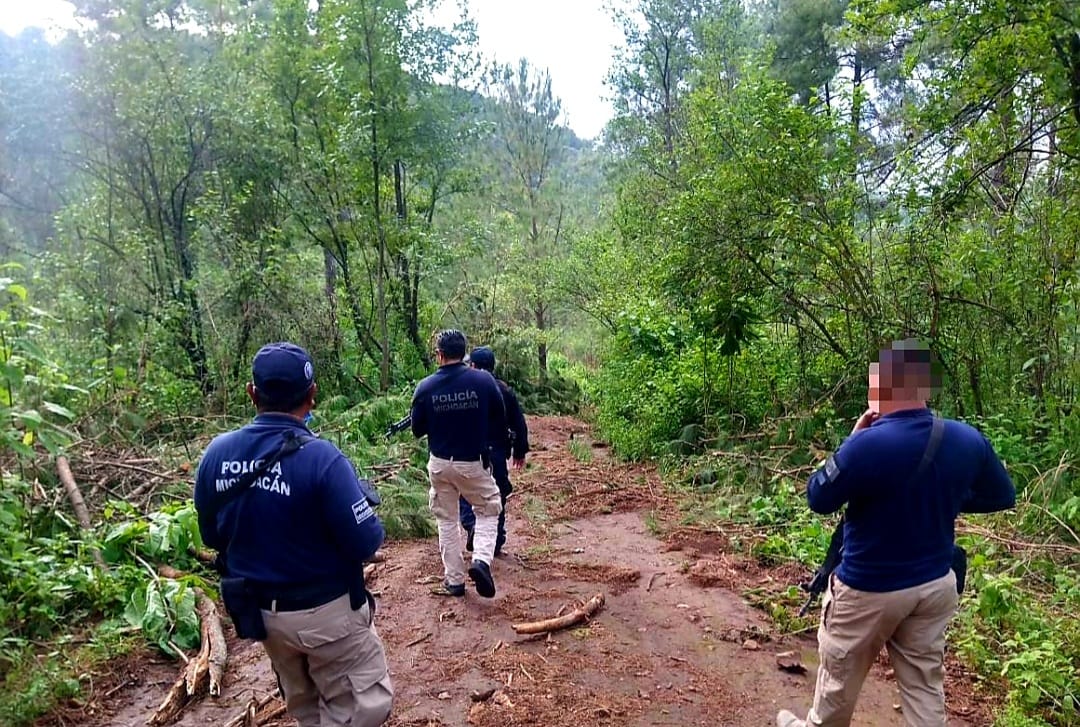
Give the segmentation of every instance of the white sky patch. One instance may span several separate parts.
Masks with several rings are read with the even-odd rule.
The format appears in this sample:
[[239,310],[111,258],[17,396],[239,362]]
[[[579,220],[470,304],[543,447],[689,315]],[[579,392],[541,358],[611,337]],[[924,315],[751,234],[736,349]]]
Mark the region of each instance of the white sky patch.
[[[564,120],[582,138],[596,138],[614,112],[603,83],[613,62],[614,48],[623,42],[622,33],[604,7],[604,0],[469,0],[470,15],[477,23],[480,50],[487,58],[514,65],[523,56],[538,68],[549,70],[552,78],[552,90],[562,101]],[[453,11],[452,3],[444,3],[444,10]]]
[[[604,7],[605,0],[469,0],[470,15],[477,23],[480,52],[488,59],[516,65],[519,58],[526,57],[537,68],[549,70],[552,77],[553,91],[562,101],[564,121],[582,138],[596,138],[614,113],[603,82],[612,64],[614,48],[623,42],[622,34]],[[64,30],[78,28],[73,6],[65,0],[0,0],[0,31],[16,36],[29,26],[44,27],[50,40],[59,37]],[[444,2],[436,21],[447,25],[458,17],[454,2]]]
[[48,39],[54,40],[62,36],[65,31],[77,28],[78,24],[75,19],[73,5],[65,0],[0,0],[0,31],[12,36],[20,34],[25,28],[33,26],[45,29]]

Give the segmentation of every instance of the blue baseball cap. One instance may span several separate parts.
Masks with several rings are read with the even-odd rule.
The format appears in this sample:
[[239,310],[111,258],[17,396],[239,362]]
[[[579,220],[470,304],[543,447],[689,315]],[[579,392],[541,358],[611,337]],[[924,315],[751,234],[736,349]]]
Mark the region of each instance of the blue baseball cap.
[[475,367],[489,371],[493,371],[496,363],[495,355],[491,348],[486,346],[473,348],[469,356],[470,361]]
[[252,377],[255,388],[266,396],[279,401],[300,401],[309,390],[314,382],[314,369],[311,357],[303,348],[288,342],[278,342],[265,345],[256,353],[252,363]]

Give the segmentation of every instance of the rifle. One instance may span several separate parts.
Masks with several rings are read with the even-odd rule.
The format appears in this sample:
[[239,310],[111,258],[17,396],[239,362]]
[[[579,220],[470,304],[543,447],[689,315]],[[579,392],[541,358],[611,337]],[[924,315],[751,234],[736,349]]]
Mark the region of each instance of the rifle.
[[808,598],[801,608],[798,614],[801,617],[806,615],[815,601],[826,590],[830,574],[840,565],[844,536],[843,532],[844,524],[844,517],[842,516],[832,535],[825,558],[809,582],[800,584],[801,588],[808,594]]
[[411,427],[412,422],[411,413],[406,415],[401,419],[391,424],[388,428],[385,434],[386,439],[389,439],[400,432]]

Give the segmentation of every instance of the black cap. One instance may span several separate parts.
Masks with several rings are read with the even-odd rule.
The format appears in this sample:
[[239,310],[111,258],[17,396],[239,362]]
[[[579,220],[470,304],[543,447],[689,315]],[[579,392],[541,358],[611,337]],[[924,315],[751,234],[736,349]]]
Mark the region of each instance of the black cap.
[[252,365],[252,378],[255,389],[265,396],[277,401],[290,401],[301,400],[311,387],[314,381],[314,369],[311,357],[303,348],[288,342],[278,342],[265,345],[255,355]]
[[490,347],[485,346],[481,346],[473,349],[469,356],[470,361],[475,367],[489,371],[493,371],[496,363],[496,358],[494,353]]

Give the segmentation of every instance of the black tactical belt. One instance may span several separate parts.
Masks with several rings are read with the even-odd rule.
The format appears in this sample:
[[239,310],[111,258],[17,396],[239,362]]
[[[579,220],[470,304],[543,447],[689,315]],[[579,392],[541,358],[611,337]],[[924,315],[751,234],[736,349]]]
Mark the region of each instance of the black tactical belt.
[[436,458],[457,462],[478,462],[482,461],[483,457],[480,453],[473,456],[462,457],[448,456],[444,456],[434,452],[429,453]]

